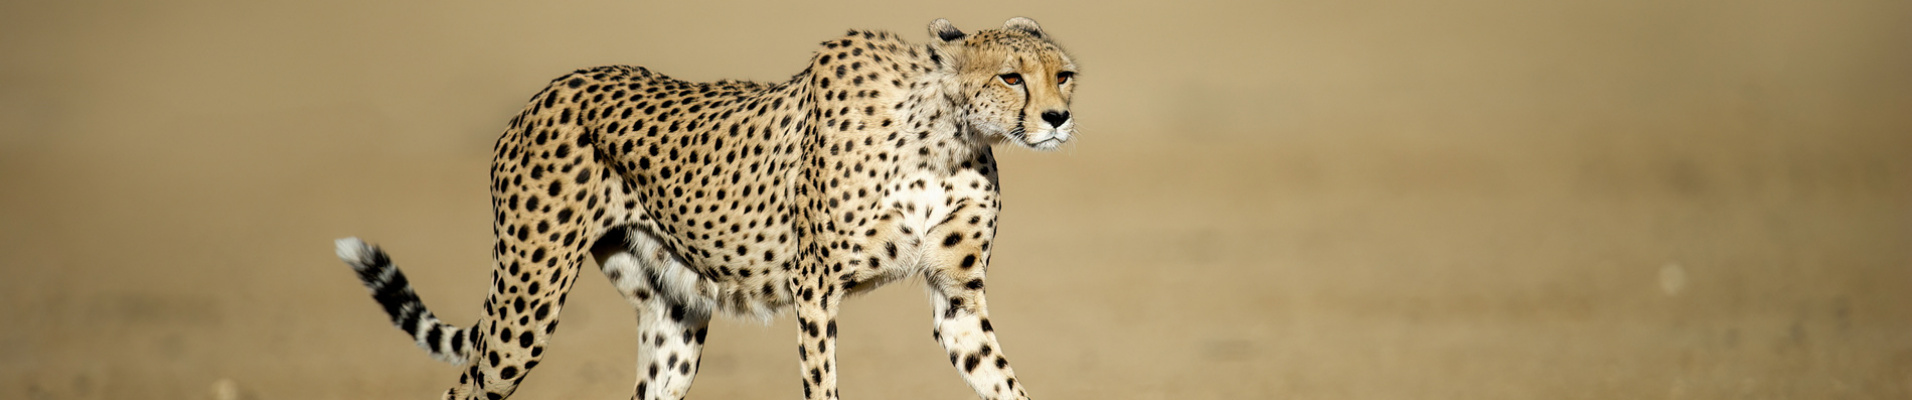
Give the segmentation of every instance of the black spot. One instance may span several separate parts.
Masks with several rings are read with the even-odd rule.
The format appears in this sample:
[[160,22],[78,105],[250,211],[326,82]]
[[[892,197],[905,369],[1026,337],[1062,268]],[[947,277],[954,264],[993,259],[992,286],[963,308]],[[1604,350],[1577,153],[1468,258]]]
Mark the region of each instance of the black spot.
[[962,237],[960,233],[952,233],[944,239],[943,244],[944,247],[951,247],[961,242],[962,241]]
[[461,353],[464,351],[466,336],[464,335],[455,335],[451,337],[451,348],[450,353],[456,354]]
[[980,279],[972,279],[965,284],[965,287],[971,290],[981,290],[984,286],[984,282]]
[[[427,329],[426,342],[435,348],[437,347],[442,333],[440,327],[436,325],[434,325]],[[442,352],[442,348],[438,350],[434,350],[434,352]]]
[[533,336],[531,331],[527,331],[522,333],[519,337],[519,343],[520,347],[526,348],[530,348],[533,340]]
[[511,379],[517,376],[518,371],[516,367],[510,367],[508,366],[501,370],[500,375],[501,379]]
[[[964,269],[972,268],[976,261],[976,255],[972,254],[967,254],[961,261],[960,267]],[[980,281],[974,281],[975,286],[980,286]],[[973,289],[978,287],[972,287]]]
[[974,354],[970,354],[964,358],[963,362],[965,371],[974,373],[975,368],[980,364],[980,359]]

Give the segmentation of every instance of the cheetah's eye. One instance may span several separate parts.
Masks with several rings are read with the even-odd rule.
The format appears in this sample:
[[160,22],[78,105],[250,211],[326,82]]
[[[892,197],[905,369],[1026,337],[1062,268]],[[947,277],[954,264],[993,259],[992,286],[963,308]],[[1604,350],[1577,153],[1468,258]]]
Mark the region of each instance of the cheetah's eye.
[[1017,86],[1022,84],[1022,78],[1019,74],[1015,73],[1011,73],[1007,74],[1003,74],[998,77],[1005,83],[1012,86]]
[[1057,82],[1060,86],[1060,84],[1068,83],[1073,77],[1076,74],[1073,72],[1064,71],[1057,74]]

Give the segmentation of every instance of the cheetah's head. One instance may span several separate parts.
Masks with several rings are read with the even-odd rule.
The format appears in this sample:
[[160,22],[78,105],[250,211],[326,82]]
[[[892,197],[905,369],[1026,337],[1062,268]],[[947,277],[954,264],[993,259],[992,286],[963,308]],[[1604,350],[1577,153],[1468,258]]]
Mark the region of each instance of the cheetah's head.
[[994,140],[1007,141],[1038,150],[1050,150],[1058,147],[1074,137],[1076,124],[1069,109],[1078,71],[1072,60],[1032,19],[1017,17],[1005,22],[1004,27],[965,34],[943,19],[937,19],[929,25],[935,48],[950,56],[949,64],[955,69],[954,90],[962,104],[964,122],[972,129]]

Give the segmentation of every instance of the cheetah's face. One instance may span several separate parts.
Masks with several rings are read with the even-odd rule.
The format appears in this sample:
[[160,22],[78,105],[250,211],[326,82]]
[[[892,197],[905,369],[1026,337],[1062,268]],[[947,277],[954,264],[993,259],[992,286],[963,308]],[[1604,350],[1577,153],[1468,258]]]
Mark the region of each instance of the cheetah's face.
[[963,100],[964,122],[972,129],[994,140],[1006,141],[1038,150],[1055,149],[1074,137],[1076,125],[1069,108],[1076,81],[1076,68],[1070,57],[1054,44],[1033,20],[1017,17],[1006,22],[1004,28],[980,31],[973,35],[963,34],[941,18],[932,23],[929,30],[939,41],[938,48],[950,54],[957,73],[956,81]]

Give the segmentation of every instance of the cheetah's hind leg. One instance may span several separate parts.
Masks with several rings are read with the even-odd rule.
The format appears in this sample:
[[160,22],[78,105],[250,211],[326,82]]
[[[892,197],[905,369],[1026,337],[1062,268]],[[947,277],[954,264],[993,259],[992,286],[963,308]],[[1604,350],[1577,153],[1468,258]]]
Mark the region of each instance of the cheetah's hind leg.
[[[667,294],[659,287],[669,281],[659,277],[660,271],[669,271],[667,264],[677,261],[665,249],[652,243],[648,246],[625,243],[624,237],[609,236],[593,250],[598,263],[619,294],[632,304],[637,313],[639,346],[634,400],[674,400],[684,398],[701,366],[701,352],[706,336],[711,315],[708,307],[692,307]],[[636,240],[654,240],[643,234],[634,232],[629,238]]]

